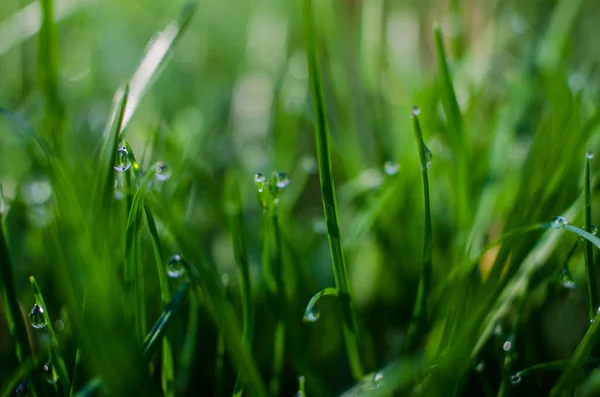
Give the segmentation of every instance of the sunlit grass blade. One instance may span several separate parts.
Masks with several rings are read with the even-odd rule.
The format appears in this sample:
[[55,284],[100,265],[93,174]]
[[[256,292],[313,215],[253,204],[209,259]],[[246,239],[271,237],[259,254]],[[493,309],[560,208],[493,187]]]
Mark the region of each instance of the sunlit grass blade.
[[[589,310],[589,316],[590,320],[594,318],[599,307],[598,290],[596,271],[594,263],[593,249],[591,241],[586,240],[584,248],[584,257],[587,274],[588,288],[588,296],[590,305]],[[591,205],[590,170],[590,160],[593,156],[592,152],[587,152],[585,160],[584,179],[584,193],[583,197],[584,217],[584,226],[586,231],[591,234],[592,232],[592,225],[591,221],[592,215]]]
[[413,127],[415,134],[419,156],[423,191],[424,213],[424,234],[422,264],[422,272],[419,284],[416,300],[410,325],[407,336],[407,348],[413,348],[423,334],[427,321],[427,300],[430,296],[432,272],[432,226],[430,200],[428,173],[431,160],[430,153],[424,142],[421,129],[418,118],[417,112],[412,111],[411,116],[413,119]]
[[46,304],[40,289],[33,275],[29,279],[34,291],[35,302],[42,307],[47,329],[49,334],[51,343],[50,354],[51,363],[56,370],[58,377],[58,382],[65,394],[71,387],[70,379],[67,370],[56,335],[53,324],[49,315]]
[[[245,347],[252,352],[252,346],[254,319],[254,302],[250,277],[250,268],[247,256],[246,240],[244,236],[245,231],[241,195],[238,183],[233,176],[229,176],[226,184],[228,201],[230,213],[229,212],[231,234],[240,283],[240,294],[242,306],[242,335]],[[238,377],[234,391],[234,396],[240,396],[243,391]]]
[[186,282],[174,293],[171,300],[156,322],[151,330],[144,340],[142,348],[143,350],[143,357],[147,360],[149,360],[158,347],[161,340],[165,335],[172,320],[176,316],[189,289],[190,283]]
[[172,22],[163,30],[155,35],[149,42],[150,43],[144,56],[135,72],[130,80],[130,99],[127,104],[122,125],[122,129],[126,128],[140,102],[154,80],[160,72],[166,58],[172,50],[178,39],[184,32],[194,12],[197,2],[190,2],[183,7],[180,17],[176,20]]
[[324,94],[315,36],[315,29],[312,0],[302,0],[305,48],[308,66],[312,100],[313,102],[318,161],[321,191],[336,286],[339,292],[343,316],[343,329],[347,352],[353,377],[358,380],[364,372],[360,356],[358,342],[356,313],[354,312],[347,270],[342,247],[341,237],[331,158],[330,138]]
[[470,184],[468,166],[470,157],[466,147],[462,117],[456,97],[454,86],[448,64],[447,60],[440,28],[437,25],[434,29],[436,51],[438,59],[438,66],[440,78],[440,92],[442,103],[447,119],[448,133],[456,165],[455,178],[455,182],[457,186],[457,192],[456,203],[458,222],[462,233],[468,225],[471,210],[469,188]]
[[59,87],[59,60],[54,17],[55,13],[54,0],[41,0],[41,28],[38,37],[38,48],[40,85],[44,96],[46,109],[45,120],[45,133],[49,135],[50,141],[57,145],[61,144],[65,126],[64,120],[65,114],[65,105],[61,97]]
[[[167,274],[163,262],[163,255],[159,236],[154,217],[148,207],[144,205],[144,209],[152,243],[154,255],[157,267],[157,271],[159,279],[159,285],[161,293],[161,299],[164,310],[167,307],[171,299]],[[163,392],[165,396],[174,396],[174,365],[172,348],[168,338],[163,338],[162,345],[162,355],[161,376]]]
[[[29,341],[25,322],[21,314],[16,291],[11,258],[10,257],[4,225],[4,209],[0,208],[2,211],[0,213],[0,289],[5,316],[11,338],[14,344],[16,355],[24,371],[29,360],[35,360]],[[28,371],[27,377],[33,392],[41,396],[47,395],[47,390],[46,383],[40,371]]]

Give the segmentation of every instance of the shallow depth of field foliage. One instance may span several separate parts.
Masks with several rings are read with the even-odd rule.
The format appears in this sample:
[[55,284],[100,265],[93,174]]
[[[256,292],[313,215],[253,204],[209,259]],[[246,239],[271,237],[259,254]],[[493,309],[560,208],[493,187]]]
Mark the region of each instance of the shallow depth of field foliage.
[[597,271],[600,243],[592,223],[600,221],[600,165],[600,3],[596,0],[465,1],[325,0],[199,0],[195,1],[1,0],[0,17],[0,396],[391,396],[595,396],[600,394],[600,326]]

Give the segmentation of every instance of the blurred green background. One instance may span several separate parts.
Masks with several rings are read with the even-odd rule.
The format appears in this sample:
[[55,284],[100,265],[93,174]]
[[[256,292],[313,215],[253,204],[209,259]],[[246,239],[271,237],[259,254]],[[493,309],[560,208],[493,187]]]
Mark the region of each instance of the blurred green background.
[[[600,148],[598,131],[600,4],[597,0],[465,1],[315,0],[316,33],[332,140],[332,156],[344,246],[368,372],[405,358],[403,343],[417,293],[423,246],[423,203],[417,148],[408,112],[418,104],[425,142],[434,156],[429,174],[433,225],[433,288],[428,304],[430,330],[412,372],[399,388],[407,394],[442,395],[449,389],[460,395],[495,395],[505,378],[503,342],[516,334],[512,371],[570,356],[587,327],[583,250],[576,251],[570,269],[581,291],[560,284],[560,267],[575,236],[537,231],[509,241],[477,260],[485,244],[514,229],[565,215],[575,224],[584,224],[579,203],[567,213],[581,193],[585,153]],[[307,395],[337,395],[353,386],[340,327],[341,314],[334,298],[320,302],[321,319],[314,323],[302,323],[305,306],[315,293],[334,284],[320,192],[312,108],[299,1],[243,0],[201,0],[156,74],[150,64],[139,64],[148,49],[161,50],[160,35],[172,34],[185,3],[178,1],[135,1],[55,0],[55,37],[38,34],[42,14],[39,2],[0,1],[0,104],[58,149],[53,154],[66,170],[62,176],[53,175],[8,117],[0,118],[0,179],[8,209],[5,221],[19,301],[25,315],[35,302],[27,277],[34,275],[42,290],[71,373],[79,340],[94,346],[84,358],[82,384],[100,373],[111,395],[128,395],[149,379],[144,395],[160,392],[160,354],[152,358],[149,370],[133,371],[131,355],[138,341],[127,317],[132,308],[122,304],[125,289],[122,278],[127,220],[122,200],[115,200],[104,224],[93,206],[94,178],[116,94],[127,80],[134,92],[146,67],[152,78],[124,131],[143,171],[159,160],[171,166],[171,179],[153,188],[148,200],[156,216],[165,262],[179,252],[194,261],[202,253],[213,259],[216,274],[227,276],[229,299],[241,314],[239,283],[230,230],[228,180],[234,178],[240,184],[256,316],[252,354],[266,382],[271,374],[275,318],[261,267],[262,243],[268,234],[253,180],[255,172],[285,171],[291,180],[278,203],[288,330],[280,395],[295,395],[299,375],[307,376]],[[231,394],[237,372],[226,353],[222,382],[216,375],[219,333],[203,300],[189,297],[174,319],[168,335],[174,350],[176,395]],[[433,29],[440,24],[462,120],[463,152],[457,152],[444,107]],[[146,270],[144,277],[148,329],[163,311],[149,233],[145,229],[138,243]],[[13,393],[19,366],[4,317],[0,315],[0,387]],[[546,395],[558,375],[552,371],[526,378],[508,392],[517,395]],[[454,340],[461,351],[449,350],[435,386],[423,379],[423,369],[439,362],[439,347]],[[48,335],[30,328],[33,349],[43,359]],[[504,272],[486,278],[499,251]],[[91,304],[91,324],[80,313],[84,294]],[[598,383],[591,370],[584,391]],[[466,167],[463,181],[456,178],[459,167]],[[486,325],[500,329],[487,338]],[[475,259],[476,266],[464,265],[467,258]],[[171,279],[172,292],[182,283]]]

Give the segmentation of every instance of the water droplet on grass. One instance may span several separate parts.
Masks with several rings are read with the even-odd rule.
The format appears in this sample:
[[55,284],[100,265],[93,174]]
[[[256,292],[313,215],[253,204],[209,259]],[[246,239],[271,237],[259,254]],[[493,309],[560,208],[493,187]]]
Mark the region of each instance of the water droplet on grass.
[[429,170],[431,167],[433,157],[431,152],[427,146],[423,145],[424,146],[425,158],[426,163],[425,164],[425,168],[422,170],[426,169]]
[[559,229],[564,227],[564,226],[569,224],[569,223],[568,219],[563,216],[558,216],[554,218],[551,223],[551,227],[554,229]]
[[509,379],[512,385],[515,385],[520,383],[522,379],[521,375],[517,373],[510,376]]
[[48,383],[53,384],[55,384],[57,380],[57,376],[50,361],[48,361],[42,368],[44,375],[44,377]]
[[276,172],[275,175],[275,181],[276,185],[279,189],[283,189],[289,185],[290,181],[286,173],[282,172]]
[[321,315],[320,310],[315,306],[311,308],[311,309],[305,316],[305,321],[313,323],[319,320],[319,319]]
[[384,173],[388,175],[394,175],[398,172],[399,168],[399,164],[397,162],[390,160],[391,161],[386,161],[384,164]]
[[485,370],[485,363],[484,361],[480,361],[476,366],[475,368],[476,372],[481,373]]
[[594,157],[594,153],[590,152],[592,151],[587,151],[586,154],[586,158],[589,159],[593,159]]
[[565,288],[571,289],[574,288],[575,284],[568,269],[563,269],[561,272],[559,280],[562,286]]
[[131,163],[127,149],[124,147],[120,147],[117,151],[116,156],[115,163],[113,167],[116,171],[120,172],[124,172],[128,170],[131,166]]
[[185,269],[182,258],[178,255],[177,254],[173,256],[172,256],[170,260],[168,261],[167,266],[167,273],[170,277],[175,278],[181,277],[185,272]]
[[511,350],[512,346],[512,345],[510,341],[506,341],[503,345],[503,350],[507,352]]
[[23,197],[24,202],[29,205],[32,206],[43,204],[50,200],[52,193],[52,188],[49,182],[46,178],[42,177],[37,177],[22,187],[21,193]]
[[17,397],[27,397],[29,394],[27,381],[26,380],[22,380],[16,388],[15,391]]
[[411,107],[411,109],[410,114],[411,118],[415,118],[414,117],[419,115],[421,111],[419,107],[416,105],[415,105]]
[[262,193],[267,185],[267,179],[264,174],[260,173],[256,173],[254,176],[254,179],[257,191],[260,193]]
[[598,232],[598,227],[597,229],[596,225],[592,224],[591,227],[591,231],[589,232],[593,235],[596,235]]
[[171,174],[171,167],[165,163],[161,163],[157,166],[156,171],[155,178],[159,181],[164,182],[162,181],[166,181],[170,178]]
[[44,311],[42,307],[36,303],[31,310],[28,317],[31,325],[35,328],[38,329],[44,328],[46,325],[46,323],[44,315]]

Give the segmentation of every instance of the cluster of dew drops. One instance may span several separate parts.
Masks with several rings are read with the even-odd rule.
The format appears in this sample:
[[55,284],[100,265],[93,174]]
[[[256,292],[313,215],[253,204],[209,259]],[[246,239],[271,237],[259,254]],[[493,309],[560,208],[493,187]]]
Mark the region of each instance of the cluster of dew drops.
[[[118,172],[125,172],[131,168],[132,163],[130,154],[125,146],[122,146],[117,149],[115,161],[113,169]],[[156,170],[155,178],[159,181],[165,181],[169,179],[171,175],[171,171],[169,166],[165,163],[162,162],[157,165]]]

